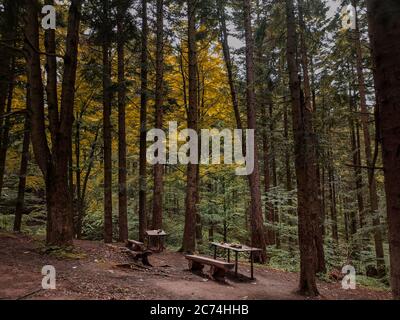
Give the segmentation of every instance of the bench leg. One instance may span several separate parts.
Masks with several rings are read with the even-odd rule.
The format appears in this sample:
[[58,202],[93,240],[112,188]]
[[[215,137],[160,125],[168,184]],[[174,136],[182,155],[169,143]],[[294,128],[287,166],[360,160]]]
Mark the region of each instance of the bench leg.
[[225,278],[226,270],[222,268],[218,268],[214,266],[211,266],[210,273],[211,278],[216,280],[219,281],[225,281]]
[[148,259],[149,255],[149,254],[144,253],[142,258],[142,262],[144,266],[152,267],[152,266]]
[[189,270],[194,271],[202,271],[204,269],[204,265],[195,261],[190,260],[189,263]]
[[235,277],[237,277],[238,273],[238,253],[236,250],[235,255]]

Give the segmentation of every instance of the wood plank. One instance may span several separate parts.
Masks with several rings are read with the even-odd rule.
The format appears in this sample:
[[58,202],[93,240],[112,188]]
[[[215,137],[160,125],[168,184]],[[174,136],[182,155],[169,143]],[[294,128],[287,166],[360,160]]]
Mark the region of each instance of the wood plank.
[[214,266],[220,268],[229,270],[234,268],[234,263],[230,263],[206,257],[200,256],[190,255],[186,255],[185,258],[196,262]]
[[250,247],[245,245],[241,245],[241,248],[234,247],[233,248],[231,244],[228,244],[224,243],[224,244],[212,242],[211,245],[215,246],[220,248],[227,249],[237,252],[251,252],[262,251],[261,249],[257,248]]

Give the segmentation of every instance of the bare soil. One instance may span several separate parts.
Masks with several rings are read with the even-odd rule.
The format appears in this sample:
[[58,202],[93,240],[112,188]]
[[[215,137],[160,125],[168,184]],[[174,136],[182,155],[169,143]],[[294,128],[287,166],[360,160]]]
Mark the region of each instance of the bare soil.
[[[77,251],[84,255],[79,259],[58,258],[41,252],[39,242],[27,236],[0,232],[0,299],[33,299],[74,300],[78,299],[121,300],[153,300],[157,299],[168,300],[195,300],[199,299],[212,300],[296,300],[309,299],[296,294],[298,274],[280,271],[258,266],[255,267],[255,280],[249,279],[249,266],[243,262],[239,266],[239,273],[243,274],[238,278],[229,275],[225,284],[210,280],[207,275],[192,274],[188,269],[187,261],[181,253],[167,252],[150,256],[151,268],[136,265],[132,268],[123,268],[117,265],[133,263],[132,259],[117,248],[123,244],[106,245],[100,242],[86,241],[76,241],[75,246]],[[369,299],[378,300],[391,299],[390,293],[358,287],[356,290],[342,290],[340,283],[318,282],[321,295],[318,299],[325,300],[364,300]],[[43,290],[41,286],[42,278],[41,270],[44,265],[52,265],[56,268],[57,290]]]

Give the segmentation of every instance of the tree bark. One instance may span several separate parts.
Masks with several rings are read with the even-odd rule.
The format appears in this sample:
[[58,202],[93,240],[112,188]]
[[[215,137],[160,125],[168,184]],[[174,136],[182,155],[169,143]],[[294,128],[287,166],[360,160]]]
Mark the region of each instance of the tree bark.
[[306,133],[309,137],[309,163],[312,168],[308,182],[312,191],[316,193],[316,198],[313,197],[310,203],[310,208],[312,212],[312,218],[315,232],[314,237],[315,237],[314,241],[316,248],[316,272],[326,272],[324,249],[323,242],[322,211],[321,210],[320,186],[317,150],[317,139],[313,123],[313,117],[315,110],[315,100],[312,104],[312,93],[309,72],[309,67],[308,50],[306,40],[306,25],[304,17],[304,4],[303,0],[298,0],[299,25],[300,29],[300,48],[301,64],[303,72],[303,82],[304,98],[303,100],[306,120],[305,127]]
[[102,49],[103,71],[103,127],[104,159],[104,239],[105,243],[111,243],[113,240],[113,224],[112,201],[112,157],[111,114],[112,95],[111,90],[111,75],[109,55],[109,51],[111,46],[110,32],[111,25],[109,16],[110,4],[108,0],[103,1],[103,20],[104,26]]
[[[198,64],[197,59],[196,28],[196,18],[197,6],[198,4],[196,0],[187,0],[188,18],[188,43],[189,83],[189,103],[187,115],[188,128],[198,132],[198,107],[197,68]],[[196,205],[198,188],[197,181],[198,164],[189,163],[187,166],[187,181],[185,205],[185,222],[182,248],[183,252],[192,253],[196,250],[196,223],[197,209]]]
[[[354,103],[354,99],[351,90],[349,90],[349,104],[350,114],[349,118],[350,138],[352,153],[352,159],[354,167],[354,184],[357,195],[357,200],[358,210],[360,222],[360,227],[364,226],[363,225],[364,201],[362,191],[362,174],[360,166],[361,166],[361,161],[359,157],[359,147],[358,142],[356,134],[356,129],[355,120],[352,114],[355,112]],[[356,234],[357,230],[357,219],[355,214],[351,212],[351,233],[352,235]]]
[[25,190],[26,184],[26,179],[28,167],[29,158],[30,136],[30,109],[31,111],[30,100],[29,85],[28,83],[26,93],[26,106],[27,112],[25,116],[24,130],[23,141],[23,145],[21,157],[20,169],[19,176],[18,193],[16,201],[16,207],[14,225],[13,231],[17,232],[21,232],[21,227],[24,205]]
[[295,147],[295,160],[298,189],[298,219],[300,255],[300,274],[299,293],[306,295],[315,296],[319,295],[316,283],[316,268],[315,221],[316,217],[312,210],[311,204],[316,201],[316,190],[312,182],[315,174],[315,159],[313,155],[313,150],[310,144],[310,124],[312,116],[311,111],[306,109],[302,99],[298,65],[296,59],[297,46],[296,27],[293,0],[286,0],[287,30],[287,57],[289,73],[289,80],[292,102],[292,107],[293,127]]
[[[0,56],[0,197],[1,199],[3,186],[5,170],[6,159],[9,141],[10,122],[9,117],[3,118],[4,112],[8,113],[11,112],[14,88],[15,86],[15,53],[9,48],[1,46],[2,52]],[[11,0],[6,0],[4,3],[4,18],[1,27],[1,38],[4,43],[14,47],[15,42],[19,8],[19,4],[15,1]]]
[[[264,263],[267,261],[266,251],[265,230],[264,225],[262,209],[259,166],[258,159],[258,148],[256,143],[254,143],[254,170],[248,177],[249,181],[251,198],[251,243],[253,247],[259,248],[263,251],[255,257],[257,262]],[[250,0],[243,0],[244,24],[246,48],[246,72],[247,86],[246,90],[247,110],[247,115],[248,129],[256,130],[255,92],[255,84],[254,53],[254,42],[251,21],[251,4]]]
[[128,238],[128,225],[127,202],[127,171],[126,148],[126,93],[125,70],[125,14],[128,9],[123,6],[123,2],[117,7],[118,13],[117,26],[118,38],[117,42],[118,64],[118,166],[119,206],[119,217],[118,221],[119,225],[119,242],[125,242]]
[[[6,117],[3,127],[1,131],[0,158],[0,198],[1,200],[3,186],[4,182],[4,176],[5,172],[6,164],[7,153],[10,141],[9,137],[11,126],[9,117]],[[12,60],[10,72],[10,80],[8,88],[7,102],[6,113],[9,114],[12,110],[13,97],[15,84],[15,57],[13,57]]]
[[141,96],[140,119],[140,148],[139,171],[139,241],[144,241],[145,236],[145,232],[147,228],[147,213],[146,209],[147,187],[146,173],[147,165],[146,154],[147,120],[147,112],[148,90],[148,32],[147,9],[147,0],[142,0],[142,27],[141,50]]
[[47,226],[47,237],[46,241],[48,245],[72,245],[73,233],[73,223],[72,200],[70,196],[68,185],[68,164],[69,160],[68,143],[72,133],[73,114],[75,91],[75,85],[79,36],[81,0],[72,0],[69,8],[67,28],[66,47],[64,61],[64,70],[62,79],[62,92],[59,124],[56,139],[52,138],[56,143],[52,148],[52,154],[49,148],[45,129],[44,92],[41,70],[39,51],[39,26],[38,21],[39,5],[38,1],[25,1],[25,51],[26,55],[32,112],[31,125],[32,125],[31,138],[36,160],[45,178],[48,217]]
[[394,298],[400,300],[400,236],[399,232],[400,228],[400,190],[399,186],[400,176],[400,95],[398,89],[400,85],[399,71],[400,67],[399,59],[400,51],[400,3],[395,0],[380,1],[376,0],[368,0],[367,3],[371,42],[375,69],[374,73],[377,92],[379,134],[381,138],[385,178],[385,184],[387,204],[387,214],[388,218],[391,274],[391,285]]
[[[163,110],[164,88],[164,0],[157,0],[157,28],[156,51],[156,87],[155,110],[155,129],[163,129]],[[163,179],[164,169],[163,164],[156,164],[154,167],[154,181],[153,204],[153,215],[152,226],[154,230],[162,229],[163,223]]]
[[228,77],[228,81],[230,89],[231,99],[235,115],[236,123],[238,129],[243,129],[242,121],[240,114],[237,92],[235,85],[233,69],[233,65],[230,52],[228,40],[228,33],[226,24],[225,7],[225,1],[219,0],[218,3],[218,12],[220,28],[220,41],[222,46],[225,64],[227,72]]

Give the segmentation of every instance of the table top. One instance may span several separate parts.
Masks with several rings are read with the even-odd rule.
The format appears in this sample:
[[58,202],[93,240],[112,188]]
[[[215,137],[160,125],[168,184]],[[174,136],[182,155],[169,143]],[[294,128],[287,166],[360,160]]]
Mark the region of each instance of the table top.
[[250,247],[245,245],[238,245],[238,247],[235,245],[227,243],[222,243],[212,242],[211,245],[222,248],[238,252],[253,252],[262,251],[261,249],[257,248]]
[[147,232],[146,230],[146,235],[149,236],[153,237],[158,236],[167,236],[167,233],[165,231],[161,230],[148,230]]

